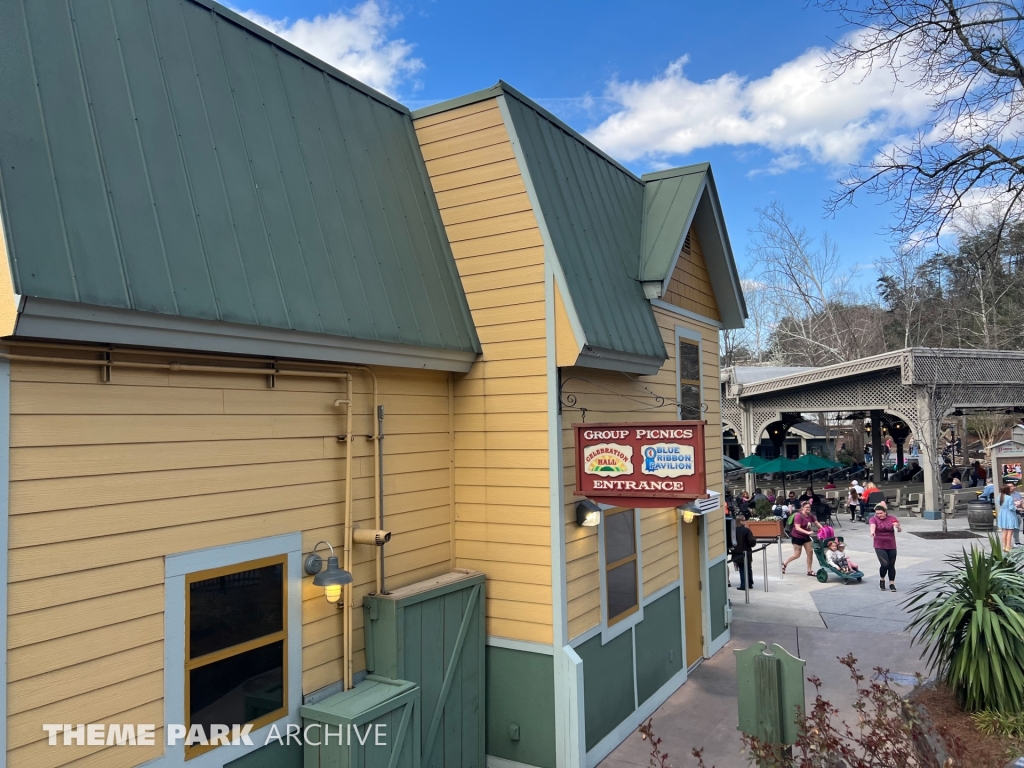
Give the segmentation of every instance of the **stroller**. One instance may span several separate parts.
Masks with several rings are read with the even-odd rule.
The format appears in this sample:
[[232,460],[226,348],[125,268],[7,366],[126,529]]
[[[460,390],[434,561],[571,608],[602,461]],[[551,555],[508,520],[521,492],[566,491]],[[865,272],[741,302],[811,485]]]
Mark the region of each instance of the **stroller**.
[[855,570],[848,573],[844,573],[831,566],[828,562],[825,553],[828,542],[833,540],[842,543],[843,537],[836,537],[822,540],[816,540],[812,541],[812,547],[820,567],[816,573],[816,577],[819,582],[824,583],[828,581],[829,573],[834,574],[841,578],[844,584],[848,583],[851,580],[862,581],[864,575],[860,570]]

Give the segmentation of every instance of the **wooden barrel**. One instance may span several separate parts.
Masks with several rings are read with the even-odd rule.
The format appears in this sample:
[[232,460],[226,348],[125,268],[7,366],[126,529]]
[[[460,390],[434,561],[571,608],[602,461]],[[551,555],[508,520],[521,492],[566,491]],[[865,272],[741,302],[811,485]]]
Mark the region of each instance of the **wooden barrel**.
[[969,501],[967,505],[967,513],[969,528],[973,531],[992,531],[994,528],[994,522],[993,505],[989,500],[975,500]]

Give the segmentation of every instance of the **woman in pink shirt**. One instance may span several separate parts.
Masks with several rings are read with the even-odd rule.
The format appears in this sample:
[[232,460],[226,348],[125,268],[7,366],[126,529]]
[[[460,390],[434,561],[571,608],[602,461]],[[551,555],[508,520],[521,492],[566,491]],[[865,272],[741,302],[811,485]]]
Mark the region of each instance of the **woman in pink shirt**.
[[870,533],[873,540],[873,544],[880,566],[879,572],[880,576],[879,585],[881,590],[885,590],[885,578],[888,573],[889,585],[889,590],[893,592],[897,591],[895,583],[895,564],[897,553],[895,531],[903,532],[897,517],[888,515],[887,508],[883,501],[874,506],[874,515],[870,521]]

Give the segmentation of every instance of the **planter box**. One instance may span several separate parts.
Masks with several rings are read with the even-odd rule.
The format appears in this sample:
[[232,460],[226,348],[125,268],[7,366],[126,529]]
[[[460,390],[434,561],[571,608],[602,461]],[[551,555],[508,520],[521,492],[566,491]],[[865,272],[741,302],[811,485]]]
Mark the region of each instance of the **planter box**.
[[775,538],[781,536],[783,532],[783,521],[779,520],[758,520],[752,519],[747,521],[747,526],[756,538]]

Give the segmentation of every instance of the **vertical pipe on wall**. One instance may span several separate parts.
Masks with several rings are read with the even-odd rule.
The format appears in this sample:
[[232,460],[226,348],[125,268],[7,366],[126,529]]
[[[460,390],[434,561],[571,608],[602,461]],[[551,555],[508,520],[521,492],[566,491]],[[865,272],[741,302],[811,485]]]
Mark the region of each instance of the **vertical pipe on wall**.
[[[352,574],[352,505],[353,501],[352,470],[353,381],[351,374],[346,374],[347,405],[346,414],[345,500],[344,543],[344,568]],[[343,651],[345,658],[344,690],[349,690],[353,687],[352,628],[353,582],[345,586],[343,617]]]
[[[378,485],[378,526],[379,530],[385,530],[384,517],[384,470],[383,465],[384,453],[383,449],[384,433],[384,406],[379,404],[376,408],[377,428],[377,437],[376,441],[377,447]],[[377,593],[381,595],[388,594],[385,585],[385,574],[384,551],[383,545],[376,547],[377,559]]]

